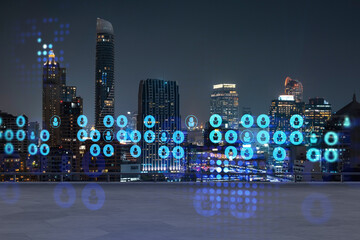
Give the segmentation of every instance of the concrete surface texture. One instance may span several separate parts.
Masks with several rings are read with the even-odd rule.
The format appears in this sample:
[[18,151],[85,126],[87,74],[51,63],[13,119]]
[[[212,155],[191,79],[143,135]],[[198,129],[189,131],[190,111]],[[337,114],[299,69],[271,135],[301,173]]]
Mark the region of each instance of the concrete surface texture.
[[360,183],[324,183],[318,184],[296,183],[277,184],[271,183],[220,183],[43,183],[0,183],[0,239],[4,240],[49,239],[53,240],[62,239],[92,240],[99,239],[105,240],[116,239],[136,240],[143,239],[169,239],[174,240],[187,239],[271,239],[275,240],[326,239],[360,239],[360,229],[359,225],[360,215]]

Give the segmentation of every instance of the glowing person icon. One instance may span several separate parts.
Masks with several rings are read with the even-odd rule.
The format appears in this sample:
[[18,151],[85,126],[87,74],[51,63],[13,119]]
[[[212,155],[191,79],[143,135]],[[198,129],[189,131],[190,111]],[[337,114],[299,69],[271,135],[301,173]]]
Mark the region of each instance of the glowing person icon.
[[246,117],[244,123],[246,124],[244,125],[249,125],[250,124],[250,120],[249,117]]
[[250,155],[250,153],[248,149],[245,149],[244,154],[244,155],[247,159]]
[[80,125],[83,125],[84,124],[84,120],[82,116],[80,119]]
[[136,142],[138,140],[138,136],[137,132],[135,132],[133,137]]
[[310,137],[310,143],[312,144],[316,144],[317,142],[317,137],[315,133],[312,133]]
[[177,133],[176,138],[177,141],[180,141],[181,139],[181,137],[179,133]]
[[250,134],[249,132],[245,132],[244,137],[244,142],[250,142],[251,139]]
[[214,141],[217,141],[219,137],[218,136],[217,132],[215,132],[213,137]]
[[57,117],[54,117],[52,125],[55,127],[58,127],[59,123]]
[[329,151],[328,158],[329,162],[330,161],[334,160],[335,156],[333,152],[334,151]]
[[280,150],[278,150],[277,155],[277,156],[280,160],[283,156],[282,151]]
[[152,137],[150,131],[147,135],[147,140],[150,141],[152,140]]
[[82,131],[80,134],[80,138],[83,139],[84,137],[84,133]]
[[120,120],[120,125],[122,125],[122,127],[125,123],[124,119],[121,117]]
[[315,160],[316,159],[316,155],[315,151],[312,151],[310,156],[312,160]]
[[109,125],[111,124],[111,122],[110,118],[108,118],[106,123]]
[[214,125],[218,125],[219,122],[218,121],[217,117],[215,116],[213,121]]
[[30,152],[33,153],[35,152],[35,148],[33,144],[30,149]]
[[265,117],[262,117],[261,120],[260,124],[261,122],[261,125],[266,125],[266,122]]
[[94,147],[93,150],[93,154],[97,154],[98,152],[98,151],[97,147]]
[[109,146],[108,146],[106,150],[107,154],[111,155],[109,154],[111,154],[111,150]]
[[230,133],[229,136],[229,140],[231,141],[235,140],[234,139],[233,133]]
[[229,154],[229,157],[232,157],[234,154],[232,149],[230,149],[229,152],[228,156]]
[[[167,137],[166,132],[162,132],[161,136],[161,140],[162,142],[166,142],[167,141]],[[163,150],[164,150],[164,149],[163,148]]]
[[297,116],[294,120],[294,125],[297,126],[300,124],[299,118]]
[[111,140],[111,136],[110,131],[107,131],[106,134],[105,138],[108,142],[109,141]]
[[331,135],[333,134],[329,135],[328,142],[330,143],[334,143],[335,141],[335,139],[333,135]]
[[23,125],[23,119],[21,118],[19,118],[19,124],[20,126]]
[[190,117],[188,122],[188,126],[190,127],[194,127],[195,125],[194,118],[192,117]]
[[161,154],[163,155],[161,156],[166,156],[166,153],[165,148],[163,148]]
[[296,133],[294,137],[294,142],[297,142],[295,143],[299,142],[300,139],[298,134]]
[[122,131],[120,134],[120,140],[124,140],[125,136],[124,138],[124,133]]
[[260,139],[262,142],[266,141],[266,138],[265,133],[262,133]]
[[30,139],[33,140],[35,140],[35,133],[32,131],[30,135]]
[[178,148],[176,152],[176,155],[179,156],[181,155],[180,149]]
[[277,139],[278,142],[281,142],[283,140],[282,135],[283,134],[278,134]]
[[135,156],[138,155],[138,151],[136,147],[133,152],[133,153]]

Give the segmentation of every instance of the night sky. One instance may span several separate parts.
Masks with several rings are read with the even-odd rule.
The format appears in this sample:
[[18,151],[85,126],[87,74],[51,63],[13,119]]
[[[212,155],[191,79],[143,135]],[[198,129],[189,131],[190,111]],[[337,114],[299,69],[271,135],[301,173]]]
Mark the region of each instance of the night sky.
[[[77,86],[79,95],[84,98],[84,112],[92,123],[94,118],[95,54],[96,18],[100,17],[112,22],[115,33],[115,111],[116,115],[137,110],[138,83],[141,79],[156,78],[178,81],[180,88],[181,113],[183,118],[190,114],[197,115],[202,122],[209,117],[209,99],[213,83],[236,83],[240,97],[240,107],[247,106],[251,107],[254,114],[268,113],[270,102],[283,92],[286,75],[303,82],[305,102],[310,97],[323,97],[331,103],[335,111],[351,101],[354,92],[360,96],[360,1],[333,0],[319,1],[272,1],[268,0],[230,1],[173,1],[169,0],[159,1],[148,0],[140,1],[33,1],[7,1],[0,6],[0,82],[0,110],[15,114],[27,114],[31,120],[41,121],[41,102],[42,98],[41,75],[38,71],[37,52],[43,45],[36,42],[37,37],[26,35],[33,26],[39,31],[44,42],[53,44],[56,56],[60,56],[60,50],[64,50],[62,66],[68,65],[67,74],[67,84]],[[54,29],[59,29],[60,24],[67,25],[69,33],[62,42],[54,42]],[[57,19],[57,23],[43,23],[44,19]]]

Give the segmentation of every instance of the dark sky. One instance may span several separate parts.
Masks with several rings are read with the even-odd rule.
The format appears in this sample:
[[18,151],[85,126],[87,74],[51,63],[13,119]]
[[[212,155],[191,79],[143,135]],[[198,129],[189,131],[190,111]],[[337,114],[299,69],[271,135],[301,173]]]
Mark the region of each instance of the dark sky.
[[[70,34],[60,43],[53,42],[55,53],[59,57],[59,48],[64,51],[64,64],[68,64],[67,84],[78,86],[78,94],[84,98],[84,112],[93,123],[94,109],[95,29],[97,16],[112,21],[116,37],[115,73],[116,87],[116,115],[137,109],[138,84],[141,79],[152,78],[163,78],[177,81],[180,87],[181,112],[184,119],[189,114],[196,114],[203,122],[209,115],[209,100],[212,84],[221,83],[236,83],[240,97],[240,106],[250,106],[254,114],[267,113],[271,101],[283,92],[285,76],[298,79],[304,84],[304,99],[311,97],[323,97],[333,104],[335,111],[350,101],[354,92],[360,95],[360,1],[334,0],[318,1],[272,1],[268,0],[230,1],[161,0],[95,1],[7,1],[0,6],[0,82],[0,109],[15,114],[25,113],[33,120],[41,120],[41,75],[37,71],[37,52],[41,46],[37,43],[35,37],[24,37],[25,43],[18,43],[19,35],[34,24],[42,34],[42,38],[48,43],[52,42],[54,29],[59,28],[59,24],[69,24]],[[42,23],[44,18],[58,18],[58,23]],[[36,19],[36,24],[28,23]]]

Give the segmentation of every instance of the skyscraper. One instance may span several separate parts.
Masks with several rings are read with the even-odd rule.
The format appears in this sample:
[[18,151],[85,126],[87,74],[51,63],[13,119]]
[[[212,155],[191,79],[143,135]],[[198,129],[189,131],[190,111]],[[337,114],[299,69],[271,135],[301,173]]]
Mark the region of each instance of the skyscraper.
[[[276,131],[283,131],[286,135],[290,135],[293,130],[290,123],[290,118],[295,114],[304,115],[305,103],[296,101],[294,95],[280,95],[278,99],[272,101],[269,112],[270,118],[270,127],[269,127],[271,138],[272,139]],[[272,168],[276,172],[291,172],[293,169],[293,159],[290,158],[290,145],[285,143],[286,144],[281,145],[287,152],[287,158],[282,161],[276,161],[272,156],[273,151],[278,145],[273,141],[271,141],[269,146],[270,148],[270,152],[268,162],[268,167]]]
[[[143,135],[146,130],[151,130],[155,132],[156,140],[152,143],[146,143],[142,137],[141,170],[143,172],[177,172],[182,170],[182,160],[175,159],[171,153],[171,152],[167,158],[160,158],[158,152],[159,146],[167,146],[171,151],[175,145],[176,145],[171,139],[175,130],[181,130],[181,124],[179,104],[179,89],[177,83],[174,81],[168,81],[156,79],[149,79],[140,81],[138,99],[138,111],[137,128]],[[152,115],[155,119],[156,123],[154,127],[148,129],[144,125],[144,120],[147,115]],[[159,134],[163,132],[167,132],[168,140],[164,142],[160,142]]]
[[293,95],[296,102],[301,102],[303,98],[303,87],[302,83],[298,80],[294,79],[292,79],[289,77],[287,77],[285,81],[285,94],[288,95]]
[[325,99],[321,98],[311,98],[310,100],[309,98],[309,102],[305,107],[305,119],[306,131],[309,132],[315,132],[321,134],[323,131],[325,127],[326,123],[330,118],[332,113],[332,109],[331,104],[328,103]]
[[224,122],[228,122],[230,128],[238,128],[239,120],[239,111],[238,94],[236,90],[236,84],[217,84],[213,86],[213,91],[211,95],[210,106],[210,114],[219,114],[222,118]]
[[44,63],[43,70],[43,80],[42,103],[42,113],[43,129],[47,129],[50,134],[49,146],[52,147],[60,145],[60,133],[59,128],[51,128],[51,119],[55,116],[59,116],[60,112],[60,103],[63,89],[61,88],[65,85],[66,68],[61,68],[59,63],[55,61],[55,55],[52,49],[49,53],[48,60]]
[[96,34],[97,34],[96,41],[96,58],[95,81],[95,128],[101,131],[106,129],[103,124],[103,120],[106,115],[114,116],[114,33],[113,28],[111,23],[105,20],[99,18],[97,19]]

